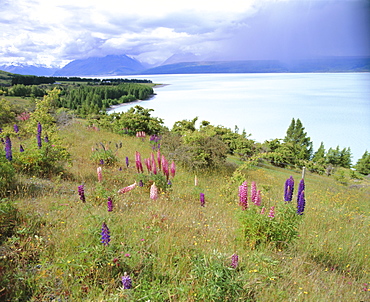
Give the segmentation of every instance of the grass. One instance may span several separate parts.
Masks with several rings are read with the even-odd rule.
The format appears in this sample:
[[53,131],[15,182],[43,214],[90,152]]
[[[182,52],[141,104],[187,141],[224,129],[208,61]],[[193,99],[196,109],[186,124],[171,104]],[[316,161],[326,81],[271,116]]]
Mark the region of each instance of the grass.
[[[134,159],[135,151],[140,151],[143,159],[149,157],[152,150],[147,139],[124,137],[101,130],[97,131],[86,128],[83,120],[77,120],[72,124],[62,129],[60,133],[65,145],[72,155],[72,160],[65,173],[49,179],[19,176],[16,189],[2,204],[1,213],[10,214],[0,216],[0,222],[12,227],[2,229],[0,295],[3,301],[249,301],[363,301],[370,299],[369,281],[369,218],[370,186],[366,179],[352,187],[342,185],[330,177],[306,173],[306,208],[297,227],[299,237],[288,246],[277,248],[268,244],[254,247],[241,234],[242,224],[238,218],[242,212],[238,204],[238,183],[233,182],[230,170],[197,172],[198,186],[194,185],[195,174],[178,166],[171,188],[154,201],[149,198],[149,186],[139,187],[124,194],[117,194],[118,190],[135,182],[137,175]],[[301,172],[264,165],[244,170],[242,177],[250,183],[255,180],[262,193],[262,202],[265,207],[276,206],[278,218],[283,199],[284,182],[291,174],[296,181],[300,179]],[[103,181],[98,183],[96,171],[98,164],[89,159],[93,149],[101,142],[113,150],[119,161],[111,166],[103,165]],[[103,221],[110,228],[111,243],[104,247],[100,242],[100,231]],[[123,290],[120,280],[126,271],[132,279],[133,289]],[[81,202],[77,193],[77,186],[85,185],[86,203]],[[239,266],[235,269],[230,267],[232,253],[239,254]],[[112,197],[114,205],[113,213],[107,211],[107,196]],[[205,194],[206,206],[200,207],[199,196],[201,192]],[[125,162],[125,156],[129,157],[129,168]],[[122,141],[122,148],[114,148]]]

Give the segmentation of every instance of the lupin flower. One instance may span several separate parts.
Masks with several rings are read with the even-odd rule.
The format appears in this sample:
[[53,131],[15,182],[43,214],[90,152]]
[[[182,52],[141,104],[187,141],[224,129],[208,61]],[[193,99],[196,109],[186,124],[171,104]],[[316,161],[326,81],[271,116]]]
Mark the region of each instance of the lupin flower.
[[131,289],[132,287],[132,281],[129,275],[128,275],[125,271],[124,276],[122,276],[122,284],[124,289]]
[[257,193],[255,202],[254,202],[256,206],[261,206],[262,197],[261,196],[261,190],[258,190]]
[[20,145],[20,152],[24,152],[24,149],[22,145]]
[[297,198],[297,202],[298,204],[299,200],[301,194],[305,189],[305,183],[303,178],[302,178],[299,184],[298,189]]
[[14,124],[13,128],[14,128],[15,133],[18,133],[19,132],[19,128],[17,124]]
[[133,184],[123,188],[118,191],[118,193],[123,193],[121,194],[128,192],[132,190],[136,187],[136,184],[137,186],[136,180]]
[[161,172],[162,167],[161,156],[160,150],[158,150],[157,153],[157,160],[158,164],[158,168]]
[[141,179],[139,182],[139,187],[143,187],[144,185],[143,181]]
[[139,152],[137,150],[135,153],[135,159],[136,167],[138,171],[138,173],[143,173],[143,168],[141,160],[141,156]]
[[200,203],[203,208],[205,205],[205,197],[204,193],[200,193]]
[[235,269],[236,269],[238,265],[239,259],[238,255],[235,252],[231,257],[231,267]]
[[97,173],[98,181],[101,182],[103,178],[102,173],[102,168],[100,167],[97,168]]
[[284,198],[284,200],[288,202],[292,201],[293,194],[294,188],[294,180],[292,176],[289,176],[291,177],[287,179],[285,183]]
[[145,164],[147,168],[148,173],[150,173],[152,169],[151,162],[149,158],[145,158],[144,161]]
[[261,210],[260,214],[263,215],[264,214],[266,209],[265,208],[264,206]]
[[48,143],[49,141],[48,135],[45,135],[44,140],[44,142]]
[[254,180],[251,184],[251,199],[253,203],[256,203],[257,195],[257,188],[256,183]]
[[107,204],[108,212],[112,212],[113,210],[113,202],[111,197],[108,197]]
[[242,209],[245,210],[248,208],[248,188],[247,183],[245,180],[240,187],[239,185],[239,205],[242,206]]
[[274,208],[275,208],[273,205],[270,209],[270,211],[268,217],[273,218],[275,217],[275,212]]
[[38,148],[40,149],[42,147],[42,143],[41,138],[42,127],[40,122],[38,122],[37,129],[37,140]]
[[105,246],[109,245],[110,239],[110,233],[109,229],[106,224],[105,222],[104,222],[101,229],[101,244],[102,242]]
[[172,178],[174,178],[176,173],[176,167],[174,161],[172,161],[170,169],[170,171]]
[[152,172],[155,176],[157,173],[157,167],[156,162],[154,158],[154,154],[151,159]]
[[79,187],[78,185],[78,193],[80,197],[80,199],[82,202],[86,202],[84,190],[84,185],[80,185]]
[[297,206],[297,214],[302,215],[303,215],[303,214],[305,207],[305,196],[304,191],[305,190],[301,191],[298,201]]
[[169,168],[167,159],[162,155],[162,170],[164,175],[165,175],[168,181],[169,178]]
[[102,159],[100,159],[100,164],[103,165],[104,165],[104,160]]
[[156,185],[155,184],[154,182],[151,186],[150,191],[150,197],[153,201],[154,200],[158,199],[158,189]]
[[128,169],[129,165],[129,159],[126,155],[126,160],[125,158],[126,162],[126,166]]
[[12,161],[13,157],[12,156],[12,145],[11,140],[9,136],[6,136],[5,141],[5,145],[6,159],[10,161]]

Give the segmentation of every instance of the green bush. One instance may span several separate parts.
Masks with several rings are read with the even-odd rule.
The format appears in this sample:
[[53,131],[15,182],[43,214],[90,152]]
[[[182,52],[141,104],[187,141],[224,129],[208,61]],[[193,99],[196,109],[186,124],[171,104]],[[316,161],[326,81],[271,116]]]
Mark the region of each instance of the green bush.
[[6,192],[11,186],[14,183],[15,179],[15,171],[10,161],[6,160],[5,153],[2,149],[0,152],[0,196],[5,196]]
[[247,209],[240,214],[240,218],[242,225],[242,236],[244,241],[252,248],[256,248],[260,246],[272,245],[278,249],[285,247],[295,239],[298,235],[297,226],[302,216],[296,214],[296,209],[292,204],[282,203],[275,208],[275,217],[273,218],[269,217],[269,211],[268,207],[263,214],[261,212],[262,208],[258,207],[253,204]]

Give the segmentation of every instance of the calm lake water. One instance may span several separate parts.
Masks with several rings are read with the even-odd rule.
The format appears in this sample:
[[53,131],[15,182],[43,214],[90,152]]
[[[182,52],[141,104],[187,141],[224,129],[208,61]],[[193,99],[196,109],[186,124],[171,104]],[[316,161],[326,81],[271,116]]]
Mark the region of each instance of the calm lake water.
[[339,145],[341,149],[345,147],[350,147],[353,155],[352,163],[356,163],[366,150],[370,151],[370,73],[317,73],[283,74],[202,74],[133,76],[133,78],[142,78],[149,79],[156,83],[170,84],[155,89],[156,95],[149,100],[122,105],[109,112],[120,112],[128,110],[132,106],[139,105],[145,108],[155,109],[151,116],[162,118],[166,126],[171,128],[176,121],[198,117],[198,123],[204,120],[208,121],[213,125],[221,125],[234,130],[235,126],[251,135],[250,138],[258,142],[278,138],[283,138],[293,118],[300,119],[316,150],[322,141],[327,151],[330,147],[335,148]]

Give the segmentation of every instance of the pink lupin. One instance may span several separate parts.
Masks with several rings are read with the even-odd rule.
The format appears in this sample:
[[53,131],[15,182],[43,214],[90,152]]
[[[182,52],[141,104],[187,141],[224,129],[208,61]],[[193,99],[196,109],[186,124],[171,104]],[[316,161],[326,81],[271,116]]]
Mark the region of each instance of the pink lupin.
[[172,178],[174,178],[176,173],[176,167],[174,161],[172,161],[170,169],[171,174]]
[[153,201],[154,200],[158,199],[158,189],[156,185],[155,184],[154,182],[151,186],[150,191],[150,197]]
[[100,167],[97,168],[97,173],[98,181],[101,182],[102,180],[102,168]]

